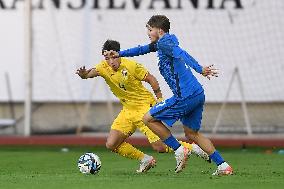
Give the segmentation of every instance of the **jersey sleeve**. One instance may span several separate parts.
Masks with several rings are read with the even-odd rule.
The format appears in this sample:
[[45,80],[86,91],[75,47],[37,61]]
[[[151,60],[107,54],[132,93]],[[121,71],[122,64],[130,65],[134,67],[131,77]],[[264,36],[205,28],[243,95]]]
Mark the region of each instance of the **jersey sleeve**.
[[136,63],[135,70],[134,68],[134,73],[136,78],[141,81],[144,80],[148,73],[148,71],[142,64]]
[[198,64],[198,62],[184,50],[178,46],[179,45],[172,43],[171,41],[169,42],[162,42],[157,45],[159,45],[158,47],[164,54],[173,58],[179,59],[183,61],[189,66],[194,69],[197,73],[202,73],[202,66]]
[[104,77],[105,74],[103,73],[105,73],[104,68],[103,62],[99,62],[101,63],[95,65],[94,67],[98,73],[100,75],[98,76]]
[[139,44],[139,46],[132,48],[124,50],[119,52],[119,56],[122,57],[130,57],[142,55],[152,52],[156,52],[157,51],[156,44],[157,43],[152,43],[147,45],[141,46]]
[[181,59],[183,59],[185,63],[196,71],[196,72],[201,74],[203,69],[203,67],[191,56],[185,51],[182,51],[184,52],[180,55]]

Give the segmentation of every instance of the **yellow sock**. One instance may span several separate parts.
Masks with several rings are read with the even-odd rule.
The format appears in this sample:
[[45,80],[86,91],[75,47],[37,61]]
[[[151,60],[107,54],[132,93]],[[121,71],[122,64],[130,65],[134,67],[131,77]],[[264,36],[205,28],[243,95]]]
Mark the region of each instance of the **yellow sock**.
[[139,150],[131,145],[131,144],[124,142],[114,150],[112,151],[122,156],[132,159],[142,160],[144,157],[144,153]]
[[[179,143],[190,150],[192,150],[192,144],[187,143],[182,141],[179,141]],[[174,151],[173,149],[167,146],[166,147],[166,153],[170,153]]]

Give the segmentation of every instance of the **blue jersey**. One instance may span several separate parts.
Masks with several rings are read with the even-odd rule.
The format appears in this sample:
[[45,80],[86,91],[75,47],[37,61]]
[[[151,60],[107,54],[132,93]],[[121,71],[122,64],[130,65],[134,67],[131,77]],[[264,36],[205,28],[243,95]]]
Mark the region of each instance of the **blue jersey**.
[[160,72],[169,86],[173,93],[176,98],[181,99],[189,97],[197,93],[201,93],[203,90],[202,85],[198,81],[191,71],[190,67],[194,69],[197,73],[202,73],[202,66],[200,66],[196,60],[185,51],[179,47],[179,42],[175,35],[167,33],[155,43],[147,44],[149,45],[140,46],[121,51],[119,53],[121,57],[129,57],[141,55],[146,54],[152,52],[157,52],[159,60],[159,64],[158,64]]

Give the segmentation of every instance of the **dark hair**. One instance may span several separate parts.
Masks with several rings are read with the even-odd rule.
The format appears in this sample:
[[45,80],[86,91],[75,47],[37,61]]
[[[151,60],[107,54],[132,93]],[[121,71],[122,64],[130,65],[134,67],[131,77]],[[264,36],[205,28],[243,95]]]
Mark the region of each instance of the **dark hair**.
[[161,29],[165,32],[169,32],[170,26],[170,22],[168,18],[164,15],[153,15],[146,24],[150,26],[151,27],[155,27]]
[[110,40],[110,39],[106,41],[103,45],[102,50],[102,54],[105,50],[110,51],[108,50],[118,51],[116,52],[120,51],[120,43],[118,41],[112,40]]

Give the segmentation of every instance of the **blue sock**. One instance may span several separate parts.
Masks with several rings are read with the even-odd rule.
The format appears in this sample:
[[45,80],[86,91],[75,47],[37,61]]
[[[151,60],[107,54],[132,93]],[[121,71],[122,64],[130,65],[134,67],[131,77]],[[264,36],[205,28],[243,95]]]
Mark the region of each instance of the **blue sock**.
[[167,139],[163,141],[167,146],[171,147],[174,151],[178,149],[181,145],[176,139],[177,138],[174,138],[171,134],[171,136],[167,138]]
[[210,159],[214,161],[217,165],[217,166],[223,164],[221,163],[226,162],[224,160],[218,151],[216,151],[218,150],[214,151],[214,154],[213,152],[210,156],[209,154]]

